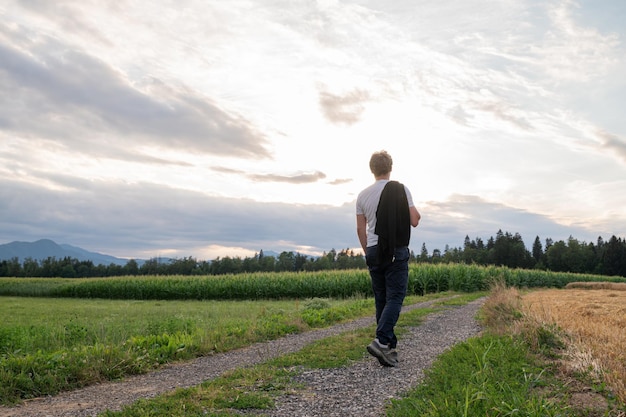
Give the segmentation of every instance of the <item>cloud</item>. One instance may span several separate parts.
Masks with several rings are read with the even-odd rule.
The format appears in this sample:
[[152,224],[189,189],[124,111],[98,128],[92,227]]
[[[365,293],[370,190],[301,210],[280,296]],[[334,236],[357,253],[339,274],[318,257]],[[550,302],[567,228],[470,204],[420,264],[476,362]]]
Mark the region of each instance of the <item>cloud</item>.
[[[575,14],[580,7],[573,0],[560,0],[543,4],[531,5],[526,2],[508,3],[499,5],[503,15],[498,16],[498,8],[486,14],[488,21],[482,21],[473,13],[468,13],[459,20],[471,19],[470,27],[465,31],[460,31],[448,48],[461,48],[460,54],[473,62],[487,64],[491,70],[506,70],[512,77],[521,75],[552,89],[564,85],[601,80],[621,59],[618,50],[621,41],[617,33],[606,33],[586,23],[587,12],[610,7],[606,5],[595,4],[591,7],[585,7],[580,17]],[[494,8],[493,2],[479,2],[488,4],[489,9]],[[470,2],[468,7],[476,7]]]
[[136,140],[141,140],[143,144],[209,154],[250,158],[269,158],[265,136],[244,118],[224,109],[201,94],[182,85],[170,84],[154,78],[141,89],[129,81],[126,76],[108,65],[103,61],[88,54],[44,37],[39,46],[30,48],[28,53],[5,43],[0,43],[0,107],[3,116],[1,123],[5,130],[19,136],[35,135],[64,145],[75,150],[92,151],[94,145],[104,151],[108,148],[128,148]]
[[621,159],[626,163],[626,141],[616,135],[609,133],[605,131],[599,131],[597,134],[601,141],[601,147],[608,149],[615,153]]
[[[532,127],[528,120],[517,114],[522,113],[503,102],[487,102],[483,103],[468,103],[478,110],[493,114],[496,118],[510,123],[523,130],[532,130]],[[453,114],[457,120],[460,116],[464,121],[468,116],[462,117],[465,115],[457,113]]]
[[357,89],[342,96],[323,91],[319,93],[319,102],[324,116],[330,121],[337,124],[344,124],[351,125],[358,122],[365,109],[364,103],[370,100],[369,93]]
[[295,205],[280,203],[262,203],[247,199],[223,198],[146,183],[131,184],[120,182],[62,180],[69,188],[62,191],[52,191],[42,186],[15,181],[5,180],[0,191],[0,228],[5,239],[20,240],[36,240],[43,237],[123,257],[137,257],[138,253],[175,252],[188,257],[188,248],[213,245],[244,248],[250,250],[294,250],[305,245],[319,252],[336,247],[353,246],[357,243],[351,206]]
[[486,241],[500,230],[504,232],[519,233],[522,237],[527,248],[531,247],[535,237],[539,236],[543,242],[547,237],[556,240],[566,240],[570,235],[581,241],[593,242],[601,235],[607,236],[607,232],[600,230],[590,230],[580,227],[563,225],[544,215],[508,206],[504,204],[489,202],[478,196],[455,194],[445,201],[431,201],[419,209],[423,218],[412,239],[426,242],[428,250],[438,249],[443,250],[447,244],[451,247],[462,247],[464,238],[468,236],[473,239],[478,237]]
[[452,120],[461,125],[468,126],[468,120],[474,117],[470,115],[465,111],[464,107],[458,104],[456,106],[448,111],[447,114]]
[[240,175],[244,176],[252,181],[259,182],[272,182],[296,184],[303,184],[316,182],[326,178],[326,174],[320,171],[316,171],[311,173],[299,173],[291,175],[265,174],[252,174],[241,170],[224,167],[213,167],[212,170],[223,173]]
[[[14,180],[5,180],[0,191],[0,228],[3,238],[9,240],[31,241],[46,238],[121,257],[145,258],[165,254],[169,256],[200,256],[201,248],[215,247],[238,248],[253,252],[261,250],[300,251],[305,247],[315,254],[332,249],[358,248],[354,201],[341,206],[264,203],[246,199],[224,198],[147,183],[128,184],[120,181],[112,182],[56,178],[68,187],[64,190],[52,191],[38,184],[29,184]],[[423,242],[430,250],[462,246],[464,237],[488,239],[500,230],[521,234],[527,246],[532,245],[535,236],[557,240],[566,239],[571,235],[579,240],[594,241],[601,232],[592,233],[584,229],[560,225],[546,216],[486,201],[476,196],[455,195],[445,202],[431,202],[419,208],[423,217],[419,227],[412,230],[411,249],[418,254]]]
[[251,174],[247,176],[254,181],[265,182],[284,182],[294,184],[298,184],[311,183],[316,182],[327,177],[325,174],[319,171],[311,173],[306,173],[298,174],[290,176],[284,176],[273,174]]
[[92,39],[96,39],[101,42],[106,42],[105,38],[99,35],[98,31],[88,24],[89,16],[84,15],[89,11],[80,7],[72,7],[77,5],[61,2],[50,2],[38,0],[31,0],[27,1],[21,1],[14,5],[20,8],[22,13],[27,13],[37,18],[41,18],[56,23],[57,27],[81,37]]
[[341,185],[349,183],[353,181],[352,179],[336,179],[329,182],[328,183],[328,184],[333,185]]
[[548,5],[548,15],[552,24],[551,29],[545,35],[542,48],[538,51],[543,60],[544,68],[555,80],[584,81],[601,78],[614,65],[618,62],[619,58],[614,55],[614,51],[619,44],[619,36],[614,33],[604,35],[596,28],[580,25],[576,22],[573,12],[579,7],[574,0],[563,0]]

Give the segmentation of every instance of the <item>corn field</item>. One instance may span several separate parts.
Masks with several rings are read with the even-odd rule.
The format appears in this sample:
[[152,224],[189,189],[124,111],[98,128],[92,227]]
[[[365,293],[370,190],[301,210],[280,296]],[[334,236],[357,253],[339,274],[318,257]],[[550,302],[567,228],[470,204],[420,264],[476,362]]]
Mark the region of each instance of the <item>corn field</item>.
[[[247,300],[323,297],[328,298],[343,298],[372,295],[368,270],[336,270],[334,271],[262,273],[210,276],[151,276],[79,279],[17,278],[0,279],[0,295],[15,296],[157,300]],[[561,288],[571,282],[593,282],[606,281],[625,282],[626,278],[506,268],[502,267],[459,264],[411,264],[409,271],[408,293],[413,296],[446,291],[472,292],[487,290],[494,280],[504,280],[508,286],[535,288],[540,287]]]

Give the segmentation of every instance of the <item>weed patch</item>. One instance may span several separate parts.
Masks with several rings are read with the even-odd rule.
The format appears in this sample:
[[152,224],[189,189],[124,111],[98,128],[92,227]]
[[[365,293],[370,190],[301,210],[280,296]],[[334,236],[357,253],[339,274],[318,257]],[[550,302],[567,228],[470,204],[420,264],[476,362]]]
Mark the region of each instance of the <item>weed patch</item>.
[[533,416],[552,416],[561,415],[562,405],[549,402],[533,393],[533,388],[541,384],[545,384],[544,376],[538,366],[529,362],[526,349],[510,337],[493,335],[474,338],[459,344],[440,356],[426,374],[424,382],[403,399],[393,401],[386,414],[393,417],[406,416],[444,417],[516,415]]

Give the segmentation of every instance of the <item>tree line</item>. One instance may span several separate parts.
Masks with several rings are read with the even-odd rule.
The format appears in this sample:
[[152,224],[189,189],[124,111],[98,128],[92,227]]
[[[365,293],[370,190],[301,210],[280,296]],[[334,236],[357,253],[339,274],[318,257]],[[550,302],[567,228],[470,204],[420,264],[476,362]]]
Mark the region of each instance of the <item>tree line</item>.
[[75,258],[67,257],[60,258],[50,257],[40,261],[28,257],[22,262],[16,257],[9,260],[0,260],[0,277],[47,277],[78,278],[124,276],[157,275],[214,275],[261,272],[304,271],[313,271],[337,269],[354,269],[365,268],[365,261],[363,256],[349,249],[338,251],[333,249],[319,257],[314,257],[297,253],[284,251],[277,256],[265,256],[262,250],[251,257],[219,257],[211,261],[199,260],[193,257],[188,257],[163,261],[159,258],[152,258],[144,262],[140,263],[133,259],[129,260],[125,265],[112,264],[106,265],[101,264],[96,265],[91,261],[82,261]]
[[[18,258],[0,261],[0,277],[56,277],[73,278],[150,275],[214,275],[261,272],[302,271],[315,271],[337,269],[357,269],[366,268],[364,256],[349,249],[331,250],[318,257],[285,251],[276,256],[265,256],[262,250],[251,257],[219,257],[211,261],[200,261],[192,257],[186,257],[163,262],[158,258],[149,259],[141,264],[132,258],[124,265],[96,265],[91,261],[80,261],[74,258],[66,257],[59,259],[52,257],[39,261],[27,257],[22,263]],[[544,242],[537,236],[529,252],[520,235],[499,230],[495,237],[490,237],[486,242],[479,238],[471,239],[466,235],[463,247],[435,249],[430,253],[424,243],[418,255],[411,251],[411,262],[436,263],[460,263],[504,266],[512,268],[538,269],[560,272],[588,273],[592,274],[626,276],[626,240],[613,236],[606,242],[600,237],[593,243],[582,242],[570,236],[568,240],[555,242],[549,238]]]
[[560,240],[556,242],[548,237],[543,245],[539,235],[535,238],[531,250],[527,250],[521,236],[517,233],[513,234],[499,230],[495,238],[491,237],[486,243],[480,237],[472,240],[466,235],[463,247],[451,248],[446,247],[444,254],[435,249],[430,257],[424,244],[421,251],[419,261],[440,262],[475,263],[481,265],[494,265],[514,268],[537,269],[559,272],[583,273],[614,276],[626,276],[626,239],[618,238],[614,235],[606,242],[601,236],[597,239],[596,243],[580,241],[571,236],[566,241]]

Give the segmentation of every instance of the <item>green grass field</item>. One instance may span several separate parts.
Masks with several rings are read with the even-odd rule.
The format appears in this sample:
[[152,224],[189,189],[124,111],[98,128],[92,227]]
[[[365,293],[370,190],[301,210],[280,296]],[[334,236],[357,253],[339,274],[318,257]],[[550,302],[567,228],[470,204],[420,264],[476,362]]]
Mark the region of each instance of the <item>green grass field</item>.
[[260,341],[273,339],[289,333],[299,332],[372,313],[373,301],[361,298],[336,300],[324,299],[269,301],[161,301],[0,297],[0,315],[4,319],[0,325],[0,397],[5,404],[36,396],[47,395],[101,381],[144,372],[157,367],[164,363],[233,349]]

